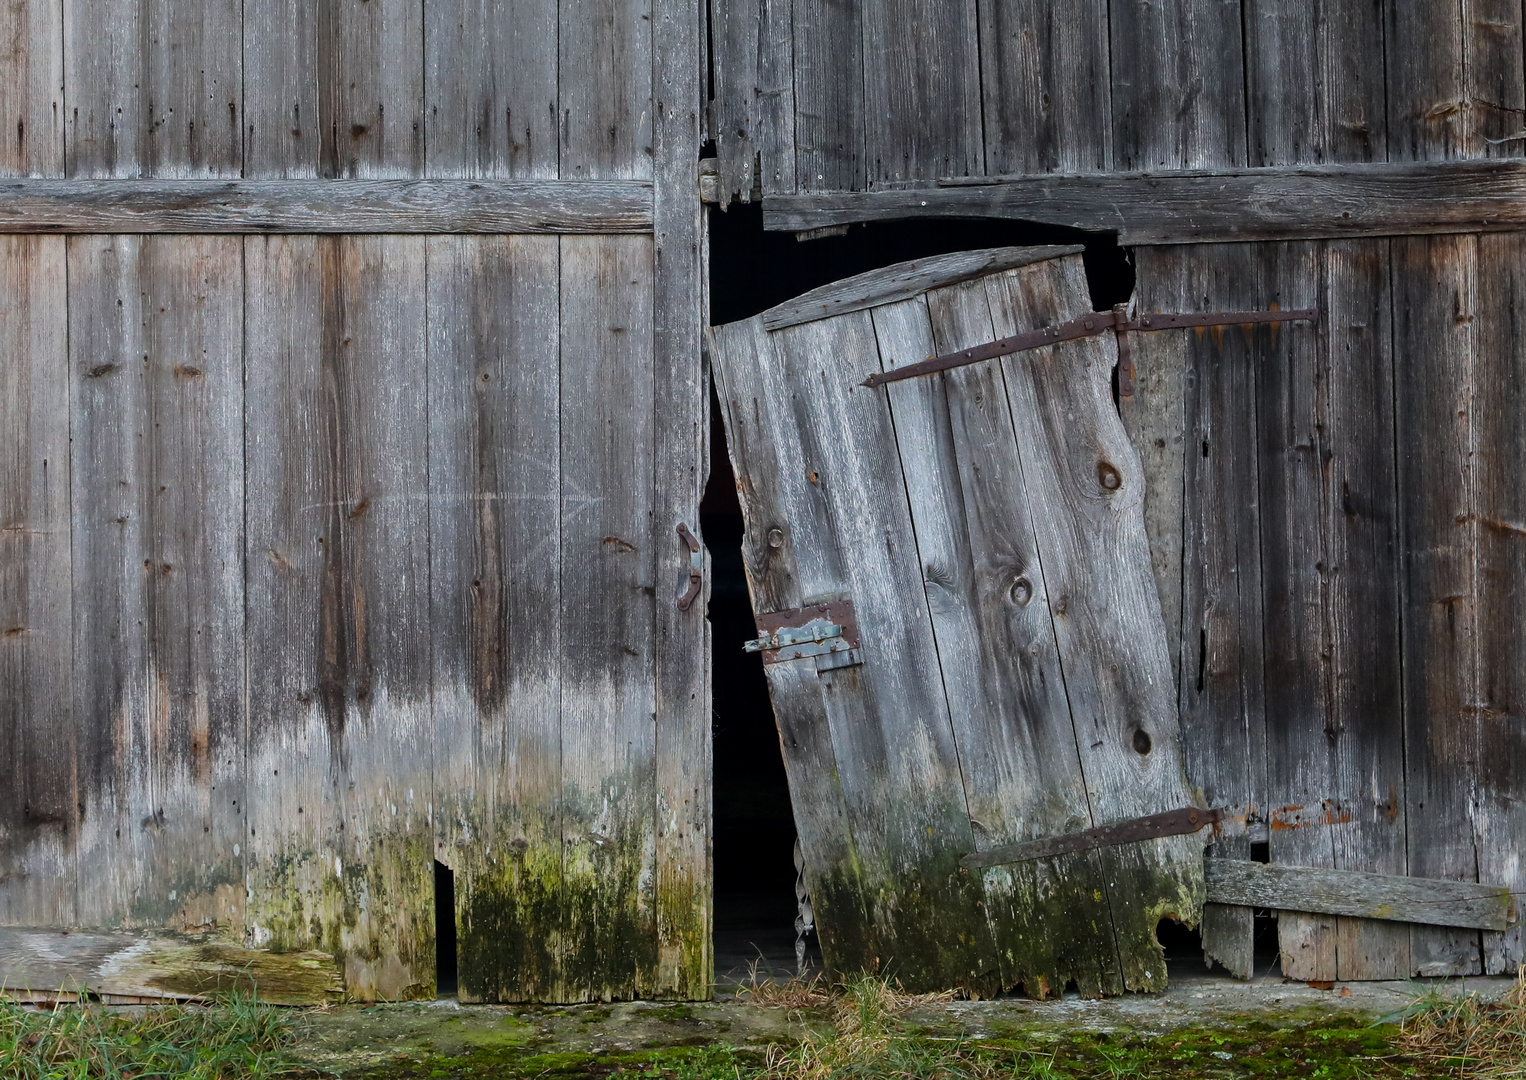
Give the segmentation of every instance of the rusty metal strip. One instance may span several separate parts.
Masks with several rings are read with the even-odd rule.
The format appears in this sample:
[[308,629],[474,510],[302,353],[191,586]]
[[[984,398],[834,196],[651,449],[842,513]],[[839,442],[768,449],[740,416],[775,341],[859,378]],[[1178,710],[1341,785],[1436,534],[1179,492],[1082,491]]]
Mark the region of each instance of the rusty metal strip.
[[[859,630],[851,600],[842,599],[809,605],[801,608],[754,615],[761,638],[747,645],[747,651],[761,653],[764,664],[780,663],[835,650],[831,646],[847,653],[859,647]],[[831,626],[835,630],[830,645],[825,647],[818,641],[815,646],[805,642],[780,643],[781,631],[802,630],[815,625]]]
[[[1129,321],[1119,308],[1109,312],[1097,312],[1065,323],[1026,332],[957,352],[934,357],[890,371],[871,374],[861,385],[872,388],[889,383],[936,373],[1020,352],[1111,332],[1116,333],[1123,345],[1123,335],[1129,332],[1154,332],[1171,329],[1218,326],[1249,325],[1317,320],[1318,309],[1277,310],[1187,314],[1145,314]],[[1125,371],[1120,369],[1120,381],[1127,380],[1127,396],[1132,396],[1133,376],[1131,359]]]
[[1008,864],[1164,837],[1192,834],[1230,814],[1228,808],[1202,809],[1194,806],[1129,820],[1076,833],[1007,845],[965,855],[960,861],[961,866],[972,869]]

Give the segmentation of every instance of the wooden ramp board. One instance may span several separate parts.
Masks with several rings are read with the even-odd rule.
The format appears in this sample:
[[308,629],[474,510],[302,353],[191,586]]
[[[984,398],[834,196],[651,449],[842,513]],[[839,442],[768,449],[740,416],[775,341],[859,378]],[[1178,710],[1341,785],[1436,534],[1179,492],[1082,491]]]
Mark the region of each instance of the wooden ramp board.
[[316,951],[279,953],[248,949],[226,941],[186,935],[69,931],[50,929],[0,928],[0,997],[31,1001],[69,1000],[85,993],[111,1003],[162,1000],[202,1000],[230,992],[253,993],[267,1003],[286,1005],[326,1004],[344,999],[342,971],[332,956]]
[[[971,871],[958,860],[974,851],[1110,824],[1187,805],[1170,666],[1142,516],[1143,476],[1110,396],[1116,342],[1094,337],[871,391],[859,385],[867,375],[1089,312],[1081,258],[1069,255],[1015,261],[994,273],[929,275],[921,293],[769,332],[770,313],[713,329],[711,343],[746,522],[744,553],[754,609],[761,616],[831,601],[852,603],[855,649],[766,664],[824,955],[834,971],[880,970],[915,990],[959,985],[977,995],[1017,987],[1044,998],[1074,981],[1087,996],[1164,988],[1167,973],[1153,930],[1165,916],[1196,923],[1203,898],[1201,839],[1174,837]],[[848,279],[843,296],[863,294],[862,280]],[[834,310],[831,296],[814,296],[820,311]]]

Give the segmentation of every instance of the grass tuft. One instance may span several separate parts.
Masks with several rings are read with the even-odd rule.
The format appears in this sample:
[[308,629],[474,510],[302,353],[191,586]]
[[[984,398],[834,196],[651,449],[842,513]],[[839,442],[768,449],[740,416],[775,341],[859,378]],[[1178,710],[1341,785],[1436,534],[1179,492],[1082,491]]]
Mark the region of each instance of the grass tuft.
[[1526,1080],[1526,964],[1518,970],[1517,986],[1497,1001],[1487,1001],[1475,993],[1455,995],[1434,988],[1417,997],[1410,1007],[1394,1017],[1401,1025],[1400,1045],[1417,1060],[1425,1062],[1443,1074],[1467,1080]]
[[288,1017],[246,995],[231,995],[212,1006],[172,1004],[130,1009],[113,1009],[85,1004],[61,1004],[47,1009],[32,1009],[0,1000],[0,1077],[10,1080],[154,1080],[172,1077],[190,1080],[257,1080],[294,1075],[294,1066],[285,1053],[296,1038]]

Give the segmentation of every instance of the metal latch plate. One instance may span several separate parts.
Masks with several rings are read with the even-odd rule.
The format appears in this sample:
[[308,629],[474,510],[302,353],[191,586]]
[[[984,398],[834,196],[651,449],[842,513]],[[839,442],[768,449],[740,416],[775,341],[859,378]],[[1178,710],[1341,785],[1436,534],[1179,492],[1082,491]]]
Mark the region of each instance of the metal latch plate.
[[858,648],[859,636],[851,601],[839,600],[754,616],[760,637],[745,643],[745,651],[761,653],[764,664],[778,663],[809,657],[825,657],[851,653]]

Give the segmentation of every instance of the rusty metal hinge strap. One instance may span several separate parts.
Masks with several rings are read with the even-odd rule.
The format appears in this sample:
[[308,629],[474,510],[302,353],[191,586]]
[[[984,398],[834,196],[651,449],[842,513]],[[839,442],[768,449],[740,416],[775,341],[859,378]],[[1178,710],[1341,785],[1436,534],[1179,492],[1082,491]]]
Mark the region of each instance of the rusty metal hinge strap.
[[[1068,322],[1026,332],[953,353],[937,356],[890,371],[871,374],[861,385],[871,388],[893,382],[936,373],[1015,353],[1111,332],[1121,336],[1129,332],[1147,332],[1198,327],[1245,325],[1317,320],[1318,309],[1277,310],[1187,314],[1145,314],[1128,320],[1119,308],[1109,312],[1096,312]],[[1125,375],[1132,391],[1132,364]]]
[[972,853],[961,858],[960,865],[967,868],[983,868],[1165,837],[1195,833],[1231,813],[1227,808],[1203,809],[1194,806],[1128,820],[1076,833],[1001,846],[986,851]]

